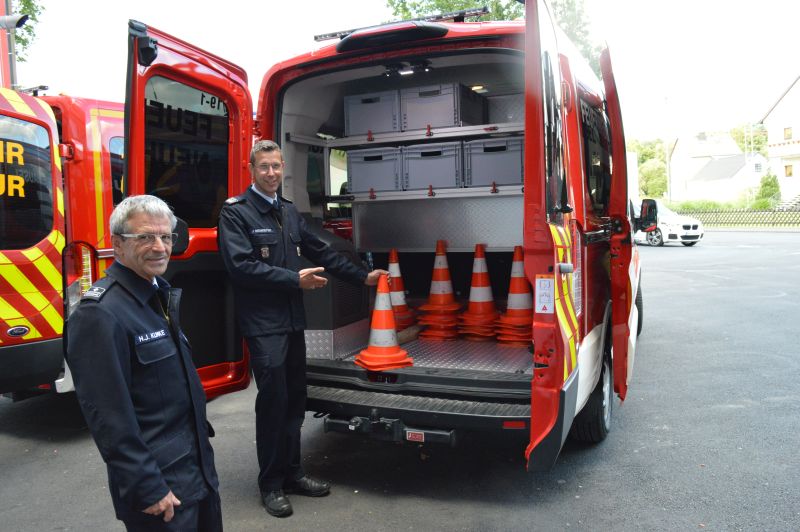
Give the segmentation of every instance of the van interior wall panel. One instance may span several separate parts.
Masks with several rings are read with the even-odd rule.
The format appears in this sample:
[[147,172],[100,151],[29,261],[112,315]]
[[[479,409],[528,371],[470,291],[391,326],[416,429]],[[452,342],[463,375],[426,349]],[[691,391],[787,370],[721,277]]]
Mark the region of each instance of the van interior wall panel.
[[405,199],[401,201],[382,201],[354,203],[354,238],[358,251],[387,251],[393,247],[401,251],[423,251],[435,249],[436,240],[447,240],[449,251],[473,251],[476,243],[484,243],[488,250],[511,250],[522,243],[523,195],[487,195],[483,197]]

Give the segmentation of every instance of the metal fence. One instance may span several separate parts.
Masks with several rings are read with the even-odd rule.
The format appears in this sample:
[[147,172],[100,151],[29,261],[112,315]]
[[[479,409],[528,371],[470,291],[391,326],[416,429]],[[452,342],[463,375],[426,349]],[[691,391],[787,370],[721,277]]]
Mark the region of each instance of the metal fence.
[[800,211],[771,211],[721,210],[719,211],[681,211],[680,213],[701,220],[706,227],[739,227],[743,228],[752,227],[769,228],[767,227],[800,228]]

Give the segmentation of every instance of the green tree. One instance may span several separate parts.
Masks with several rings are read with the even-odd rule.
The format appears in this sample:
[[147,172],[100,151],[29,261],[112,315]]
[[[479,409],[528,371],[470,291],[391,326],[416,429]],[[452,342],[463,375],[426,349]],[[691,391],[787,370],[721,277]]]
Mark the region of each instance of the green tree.
[[627,142],[627,151],[637,153],[638,163],[640,167],[647,161],[654,159],[666,164],[664,143],[662,140],[640,141],[633,139]]
[[16,60],[20,62],[25,62],[27,58],[26,54],[29,47],[35,38],[35,29],[41,14],[44,10],[36,0],[12,0],[12,13],[17,14],[25,14],[30,17],[23,27],[15,30]]
[[492,0],[481,2],[473,0],[387,0],[387,4],[395,16],[401,19],[409,19],[439,13],[452,12],[475,7],[479,5],[486,5],[489,9],[489,14],[479,20],[512,20],[522,17],[524,13],[524,6],[515,0]]
[[780,186],[776,175],[770,172],[763,176],[761,180],[760,185],[753,204],[750,208],[756,208],[759,210],[765,210],[773,208],[781,199]]
[[[387,0],[387,4],[395,16],[401,19],[408,19],[438,13],[451,12],[473,7],[477,5],[486,5],[491,12],[481,20],[514,20],[524,16],[524,6],[515,0],[491,0],[480,2],[473,0]],[[583,55],[597,75],[600,76],[599,59],[600,46],[592,41],[589,34],[589,23],[585,16],[584,0],[552,0],[551,5],[554,19]]]
[[740,148],[745,153],[758,153],[766,157],[768,156],[767,147],[767,143],[768,137],[766,129],[761,123],[756,125],[745,125],[734,128],[729,131],[732,137]]
[[660,198],[666,193],[667,187],[667,180],[666,165],[663,161],[656,159],[649,159],[639,166],[639,187],[644,197],[655,198]]

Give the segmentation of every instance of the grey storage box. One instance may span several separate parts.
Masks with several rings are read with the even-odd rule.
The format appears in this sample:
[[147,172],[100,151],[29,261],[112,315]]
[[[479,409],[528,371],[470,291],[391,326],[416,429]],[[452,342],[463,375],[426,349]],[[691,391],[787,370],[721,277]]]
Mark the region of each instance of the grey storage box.
[[405,184],[404,188],[408,190],[425,189],[432,185],[434,189],[443,188],[453,188],[462,186],[462,153],[461,142],[415,145],[403,148],[403,171]]
[[516,123],[524,121],[524,95],[521,93],[498,96],[486,97],[489,123]]
[[392,147],[348,151],[347,156],[348,188],[350,193],[370,192],[370,190],[381,191],[402,190],[401,175],[402,168],[401,149]]
[[486,103],[484,98],[480,95],[460,84],[443,84],[429,86],[401,89],[400,93],[402,124],[402,131],[426,129],[429,124],[432,128],[471,125],[478,125],[486,123]]
[[345,96],[344,101],[345,125],[345,136],[364,135],[370,131],[376,133],[400,131],[399,115],[400,111],[398,90],[387,91]]
[[465,187],[488,186],[494,183],[498,185],[515,184],[521,184],[523,179],[523,139],[515,138],[487,139],[464,142],[464,163]]

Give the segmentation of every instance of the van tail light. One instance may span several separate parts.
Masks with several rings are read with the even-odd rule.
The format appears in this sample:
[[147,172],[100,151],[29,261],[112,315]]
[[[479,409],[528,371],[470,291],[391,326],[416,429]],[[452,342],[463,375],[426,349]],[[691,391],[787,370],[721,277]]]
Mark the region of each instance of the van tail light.
[[92,285],[97,278],[97,256],[96,251],[90,244],[83,242],[73,242],[64,250],[64,273],[66,281],[65,302],[65,314],[68,319],[76,308],[82,296]]

